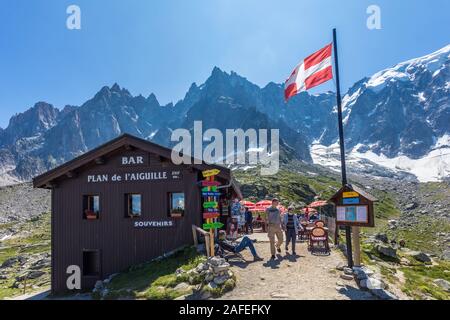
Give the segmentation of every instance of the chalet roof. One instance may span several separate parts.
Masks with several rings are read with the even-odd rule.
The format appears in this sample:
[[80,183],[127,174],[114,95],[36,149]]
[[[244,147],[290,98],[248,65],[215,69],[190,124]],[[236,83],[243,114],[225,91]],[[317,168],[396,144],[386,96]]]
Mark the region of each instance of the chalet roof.
[[369,200],[374,202],[379,200],[372,195],[367,192],[363,189],[355,185],[351,185],[349,184],[347,185],[342,187],[339,191],[335,193],[331,199],[328,201],[335,202],[336,197],[337,198],[340,197],[343,192],[352,191],[354,191],[361,195],[363,197]]
[[[37,188],[46,188],[56,179],[69,174],[74,171],[86,165],[94,163],[97,160],[121,148],[128,147],[132,147],[158,155],[164,158],[171,159],[172,150],[154,143],[134,136],[129,134],[124,134],[83,154],[65,163],[38,176],[33,179],[33,186]],[[228,181],[239,196],[243,197],[236,182],[232,177],[230,169],[219,165],[207,164],[203,162],[200,164],[195,164],[195,159],[191,157],[191,164],[186,164],[201,171],[213,169],[219,169],[220,171],[218,176]]]

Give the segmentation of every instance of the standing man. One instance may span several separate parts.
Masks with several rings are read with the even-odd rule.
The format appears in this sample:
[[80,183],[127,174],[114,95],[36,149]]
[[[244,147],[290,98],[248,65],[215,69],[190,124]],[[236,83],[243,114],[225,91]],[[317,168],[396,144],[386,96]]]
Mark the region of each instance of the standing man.
[[245,230],[246,234],[249,234],[249,231],[250,229],[252,234],[253,232],[253,215],[251,211],[250,211],[248,207],[245,207]]
[[[281,246],[283,242],[283,236],[281,214],[278,208],[279,202],[277,198],[273,198],[271,207],[266,209],[266,213],[268,225],[268,235],[270,242],[271,256],[271,260],[275,260],[275,249],[279,253],[281,253]],[[277,238],[277,242],[275,245],[275,235]]]
[[283,222],[283,228],[286,234],[286,253],[288,253],[288,247],[290,242],[292,241],[292,255],[296,255],[295,247],[296,243],[296,239],[298,234],[299,229],[303,229],[303,228],[300,224],[296,214],[294,213],[294,209],[291,205],[288,209],[288,213],[284,215]]

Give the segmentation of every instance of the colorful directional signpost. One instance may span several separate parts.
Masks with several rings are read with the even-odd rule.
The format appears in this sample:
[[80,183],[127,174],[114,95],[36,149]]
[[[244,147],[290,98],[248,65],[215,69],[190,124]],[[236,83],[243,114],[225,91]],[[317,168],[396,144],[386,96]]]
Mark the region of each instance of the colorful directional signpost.
[[203,225],[203,229],[210,232],[210,248],[211,256],[215,256],[214,249],[214,242],[215,230],[223,227],[224,225],[216,220],[220,217],[218,209],[218,203],[220,195],[217,187],[220,186],[220,182],[215,181],[215,176],[219,174],[221,170],[215,169],[210,170],[202,171],[202,175],[206,179],[201,181],[203,202],[203,217],[206,221]]

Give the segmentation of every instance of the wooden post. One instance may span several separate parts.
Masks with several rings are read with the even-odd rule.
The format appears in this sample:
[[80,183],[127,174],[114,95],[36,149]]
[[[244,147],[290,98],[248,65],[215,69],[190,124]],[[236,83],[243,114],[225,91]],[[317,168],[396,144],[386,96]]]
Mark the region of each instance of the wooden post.
[[192,230],[193,234],[194,244],[196,246],[198,246],[197,229],[197,226],[193,225],[192,226]]
[[353,227],[352,228],[353,237],[354,251],[354,266],[360,267],[361,266],[360,249],[360,228],[355,226]]
[[205,246],[208,258],[209,257],[211,257],[210,250],[210,246],[208,244],[210,241],[210,234],[208,233],[203,234],[205,235]]

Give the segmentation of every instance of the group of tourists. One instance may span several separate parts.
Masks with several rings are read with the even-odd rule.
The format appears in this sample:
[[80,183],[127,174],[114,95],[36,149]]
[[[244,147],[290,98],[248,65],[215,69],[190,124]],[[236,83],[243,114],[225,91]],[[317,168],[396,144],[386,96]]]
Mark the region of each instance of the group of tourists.
[[[274,198],[270,207],[265,210],[266,216],[268,236],[270,243],[271,260],[276,259],[276,252],[280,253],[284,239],[284,235],[286,236],[285,249],[286,253],[289,254],[289,246],[291,246],[292,255],[296,256],[296,241],[299,231],[303,230],[303,227],[298,216],[294,211],[294,207],[290,206],[283,216],[279,208],[279,200]],[[227,232],[223,230],[219,231],[218,243],[221,247],[233,252],[238,253],[248,248],[254,257],[255,262],[263,259],[258,256],[252,240],[248,236],[244,236],[241,241],[235,241],[237,238],[237,231],[240,223],[244,227],[247,234],[250,230],[253,232],[252,223],[253,225],[253,214],[246,208],[243,209],[236,201],[232,207],[232,215],[233,211],[239,217],[243,216],[242,221],[237,223],[238,226],[231,225],[231,237],[227,236]],[[313,215],[306,217],[310,220],[318,219],[316,216]],[[243,215],[238,214],[242,209]]]

